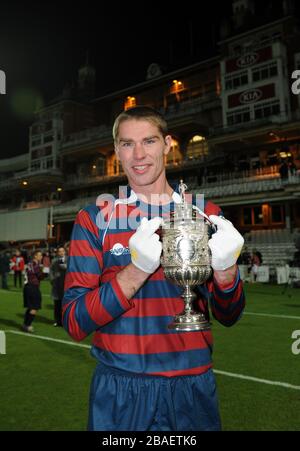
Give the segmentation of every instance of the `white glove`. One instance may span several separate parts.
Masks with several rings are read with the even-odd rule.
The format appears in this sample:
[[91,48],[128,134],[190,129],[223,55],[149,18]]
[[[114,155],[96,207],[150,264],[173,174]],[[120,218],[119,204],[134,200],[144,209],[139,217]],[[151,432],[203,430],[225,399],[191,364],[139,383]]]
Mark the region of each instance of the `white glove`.
[[147,273],[151,274],[160,266],[160,258],[162,250],[162,244],[159,240],[159,235],[154,232],[156,231],[162,223],[162,218],[156,217],[150,220],[144,217],[136,231],[129,240],[129,248],[130,250],[132,263],[138,268]]
[[231,222],[222,217],[214,215],[210,215],[209,218],[213,224],[217,225],[217,232],[213,234],[211,239],[209,240],[208,244],[211,250],[212,256],[212,260],[211,265],[214,270],[225,270],[234,265],[236,262],[241,252],[244,243],[244,239]]

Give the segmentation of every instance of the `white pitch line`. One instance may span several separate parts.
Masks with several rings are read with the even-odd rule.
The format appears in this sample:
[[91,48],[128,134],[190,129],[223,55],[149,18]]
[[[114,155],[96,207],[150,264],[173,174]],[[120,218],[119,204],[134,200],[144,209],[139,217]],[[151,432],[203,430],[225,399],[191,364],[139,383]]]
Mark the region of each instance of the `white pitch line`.
[[259,316],[275,318],[293,319],[295,319],[300,320],[300,316],[283,315],[275,314],[260,313],[252,312],[243,312],[243,315],[248,315]]
[[[296,390],[300,390],[300,386],[296,386],[288,383],[257,378],[255,377],[234,373],[213,369],[214,373],[235,378],[261,383],[269,385],[292,389]],[[72,342],[64,340],[56,339],[48,337],[36,335],[32,335],[27,333],[16,331],[8,330],[4,332],[6,332],[29,337],[34,338],[56,342],[90,349],[91,346]]]
[[45,336],[36,335],[34,334],[30,334],[25,332],[21,332],[12,330],[7,330],[3,332],[6,332],[14,334],[21,335],[32,338],[36,338],[44,340],[56,342],[70,345],[80,347],[86,348],[90,349],[91,347],[90,345],[86,345],[78,343],[65,340],[57,339]]
[[220,370],[212,370],[217,374],[218,374],[241,379],[248,380],[265,384],[287,388],[296,390],[300,390],[300,386],[298,386],[292,385],[284,382],[265,380],[267,379],[262,379],[250,376],[222,371]]
[[[0,292],[7,294],[18,294],[23,295],[23,291],[18,291],[13,289],[11,290],[0,289]],[[46,293],[42,294],[42,297],[51,297],[51,294],[44,294]]]
[[[277,314],[261,313],[253,312],[249,312],[245,311],[247,312],[243,312],[243,315],[247,315],[258,316],[274,318],[294,319],[300,320],[300,316],[285,315]],[[0,292],[6,292],[4,293],[15,294],[19,292],[15,291],[9,291],[1,289],[0,288]],[[51,299],[51,295],[49,294],[44,294],[41,296],[46,297],[50,297]]]

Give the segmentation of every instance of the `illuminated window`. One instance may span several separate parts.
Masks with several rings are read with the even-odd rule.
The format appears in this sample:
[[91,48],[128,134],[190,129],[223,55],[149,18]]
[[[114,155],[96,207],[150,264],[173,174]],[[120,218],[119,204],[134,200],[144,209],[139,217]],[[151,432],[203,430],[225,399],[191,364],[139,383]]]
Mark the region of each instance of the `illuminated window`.
[[124,172],[121,164],[119,160],[117,158],[115,154],[113,154],[109,156],[107,160],[107,173],[105,172],[107,175],[111,176],[118,175]]
[[128,96],[125,101],[124,106],[124,110],[127,110],[128,109],[136,106],[136,98],[131,96]]
[[166,155],[165,156],[165,165],[176,165],[180,162],[182,161],[182,155],[179,148],[179,144],[177,140],[173,139],[172,141],[172,145],[168,154]]
[[113,165],[113,175],[119,175],[123,173],[123,170],[121,162],[119,160],[115,159]]
[[190,159],[196,159],[201,158],[207,155],[208,155],[208,144],[205,137],[204,137],[200,135],[195,135],[189,142],[188,146],[187,147],[187,158]]

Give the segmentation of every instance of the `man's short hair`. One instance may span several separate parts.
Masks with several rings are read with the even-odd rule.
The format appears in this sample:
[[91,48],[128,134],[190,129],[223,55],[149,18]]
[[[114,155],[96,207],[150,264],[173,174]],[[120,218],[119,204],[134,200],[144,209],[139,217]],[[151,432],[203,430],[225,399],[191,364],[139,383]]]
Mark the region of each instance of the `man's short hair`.
[[140,120],[144,120],[148,121],[157,126],[159,130],[164,138],[168,133],[168,128],[167,123],[162,114],[158,111],[151,107],[147,106],[136,106],[120,113],[115,120],[113,127],[113,137],[115,144],[117,141],[119,132],[119,128],[121,123],[131,119]]

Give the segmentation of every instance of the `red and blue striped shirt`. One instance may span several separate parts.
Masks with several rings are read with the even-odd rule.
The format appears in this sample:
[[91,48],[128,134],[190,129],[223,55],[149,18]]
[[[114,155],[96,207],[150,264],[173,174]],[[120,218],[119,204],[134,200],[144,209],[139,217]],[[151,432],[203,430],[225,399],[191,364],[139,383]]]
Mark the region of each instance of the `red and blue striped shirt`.
[[[106,232],[99,224],[99,216],[104,219],[104,209],[96,205],[89,206],[81,210],[76,217],[71,239],[63,305],[63,325],[72,338],[79,341],[94,332],[91,354],[101,363],[118,369],[138,373],[172,377],[182,375],[200,374],[208,370],[212,365],[212,351],[213,341],[211,331],[181,332],[167,329],[174,317],[183,311],[182,289],[166,279],[161,266],[147,280],[132,299],[127,299],[116,279],[116,274],[131,262],[128,241],[135,230],[124,221],[124,217],[136,217],[137,221],[143,217],[164,216],[164,207],[157,207],[158,211],[151,209],[150,215],[147,209],[147,204],[138,201],[133,205],[118,205],[114,208]],[[242,283],[237,272],[236,280],[229,286],[220,288],[213,277],[204,284],[195,288],[199,309],[209,317],[208,304],[215,319],[226,326],[231,326],[240,318],[244,307],[245,300]],[[205,202],[204,211],[208,215],[221,213],[220,208],[210,202]]]

